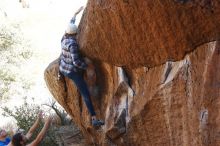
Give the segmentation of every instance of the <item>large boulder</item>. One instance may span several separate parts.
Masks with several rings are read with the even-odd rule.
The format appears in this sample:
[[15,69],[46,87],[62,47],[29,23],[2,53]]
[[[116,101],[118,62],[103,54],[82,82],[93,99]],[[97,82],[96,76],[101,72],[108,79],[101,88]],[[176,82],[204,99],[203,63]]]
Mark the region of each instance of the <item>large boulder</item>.
[[[76,123],[81,129],[87,139],[87,144],[108,145],[162,145],[166,146],[179,145],[207,146],[205,145],[215,146],[220,145],[219,141],[220,121],[220,75],[220,42],[210,42],[199,47],[193,52],[187,55],[184,59],[177,62],[171,62],[149,69],[145,67],[136,68],[131,70],[113,66],[108,64],[95,62],[97,76],[96,87],[91,90],[97,89],[99,94],[92,96],[92,100],[99,118],[105,119],[106,125],[98,130],[92,128],[90,124],[90,118],[85,105],[72,82],[68,78],[63,78],[59,81],[55,83],[58,64],[55,62],[47,67],[45,74],[45,79],[50,90],[59,103],[62,105],[73,118]],[[66,93],[62,92],[66,87]]]
[[71,80],[62,76],[60,80],[57,80],[58,66],[58,61],[56,60],[49,65],[45,71],[45,79],[48,87],[54,97],[66,110],[72,117],[74,121],[80,128],[86,140],[87,145],[104,145],[109,146],[116,145],[120,146],[127,145],[136,146],[140,145],[147,146],[172,146],[176,145],[199,146],[215,146],[220,145],[219,137],[220,125],[220,42],[211,40],[218,40],[220,32],[220,2],[217,0],[153,0],[125,0],[121,1],[115,0],[90,0],[80,24],[80,31],[78,39],[81,48],[84,54],[92,60],[85,78],[90,90],[92,100],[98,117],[105,120],[105,125],[99,129],[94,129],[91,125],[90,117],[87,108],[75,86]]
[[219,0],[89,0],[88,4],[80,25],[81,30],[79,38],[79,42],[82,50],[85,54],[91,58],[97,59],[119,66],[139,67],[144,66],[151,67],[165,63],[167,60],[174,61],[183,59],[186,54],[194,50],[198,46],[204,43],[219,39],[220,37],[220,4]]

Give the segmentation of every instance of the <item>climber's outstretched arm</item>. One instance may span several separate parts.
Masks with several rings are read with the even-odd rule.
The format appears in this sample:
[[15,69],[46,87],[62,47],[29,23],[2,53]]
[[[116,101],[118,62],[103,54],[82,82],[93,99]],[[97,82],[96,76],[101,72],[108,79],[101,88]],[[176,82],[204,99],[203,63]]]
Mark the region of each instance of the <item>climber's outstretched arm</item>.
[[74,17],[76,17],[76,15],[77,15],[82,11],[84,7],[82,6],[75,12]]

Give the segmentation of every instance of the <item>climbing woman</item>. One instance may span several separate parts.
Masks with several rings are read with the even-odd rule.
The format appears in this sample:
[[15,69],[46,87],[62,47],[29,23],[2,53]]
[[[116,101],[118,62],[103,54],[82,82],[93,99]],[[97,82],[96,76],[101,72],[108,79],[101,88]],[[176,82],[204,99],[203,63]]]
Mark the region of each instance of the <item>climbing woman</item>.
[[61,52],[59,69],[60,73],[67,77],[71,79],[77,87],[83,97],[83,99],[91,116],[92,124],[94,126],[100,126],[105,124],[102,120],[98,120],[96,119],[96,115],[92,102],[90,98],[90,94],[86,83],[84,80],[83,75],[86,69],[87,69],[87,65],[81,56],[80,57],[79,47],[76,40],[77,31],[77,27],[75,24],[76,15],[84,8],[80,6],[80,8],[74,15],[70,21],[66,29],[61,41],[62,52]]

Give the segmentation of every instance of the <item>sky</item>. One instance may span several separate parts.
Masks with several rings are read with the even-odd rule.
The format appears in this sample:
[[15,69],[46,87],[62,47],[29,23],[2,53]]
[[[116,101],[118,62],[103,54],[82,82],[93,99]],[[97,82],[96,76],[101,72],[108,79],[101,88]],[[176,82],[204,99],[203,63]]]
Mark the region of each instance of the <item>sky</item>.
[[[69,21],[73,15],[76,10],[81,6],[86,6],[87,0],[28,0],[29,8],[23,8],[19,0],[0,0],[0,12],[7,12],[7,18],[13,21],[20,23],[22,27],[22,31],[27,39],[28,38],[31,45],[35,50],[35,58],[31,59],[24,63],[19,72],[23,72],[24,76],[30,77],[34,84],[33,88],[31,90],[28,97],[30,98],[34,97],[37,104],[41,104],[47,102],[52,96],[46,86],[44,79],[44,71],[49,64],[54,60],[57,59],[60,53],[60,40],[62,36]],[[9,101],[0,103],[0,105],[6,105],[12,107],[22,104],[22,100],[20,100],[15,96],[10,99]],[[10,118],[4,118],[0,116],[1,121],[0,126],[1,127],[11,120]],[[76,24],[78,24],[82,15],[82,11],[77,17]]]

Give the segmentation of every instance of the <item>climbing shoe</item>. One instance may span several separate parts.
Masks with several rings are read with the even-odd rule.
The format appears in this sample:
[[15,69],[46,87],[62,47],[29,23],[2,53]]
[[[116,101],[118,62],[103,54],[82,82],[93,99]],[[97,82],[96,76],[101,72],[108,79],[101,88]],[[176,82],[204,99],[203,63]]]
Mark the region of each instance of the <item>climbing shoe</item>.
[[104,125],[104,122],[101,120],[94,119],[93,121],[92,119],[92,126],[96,127]]

